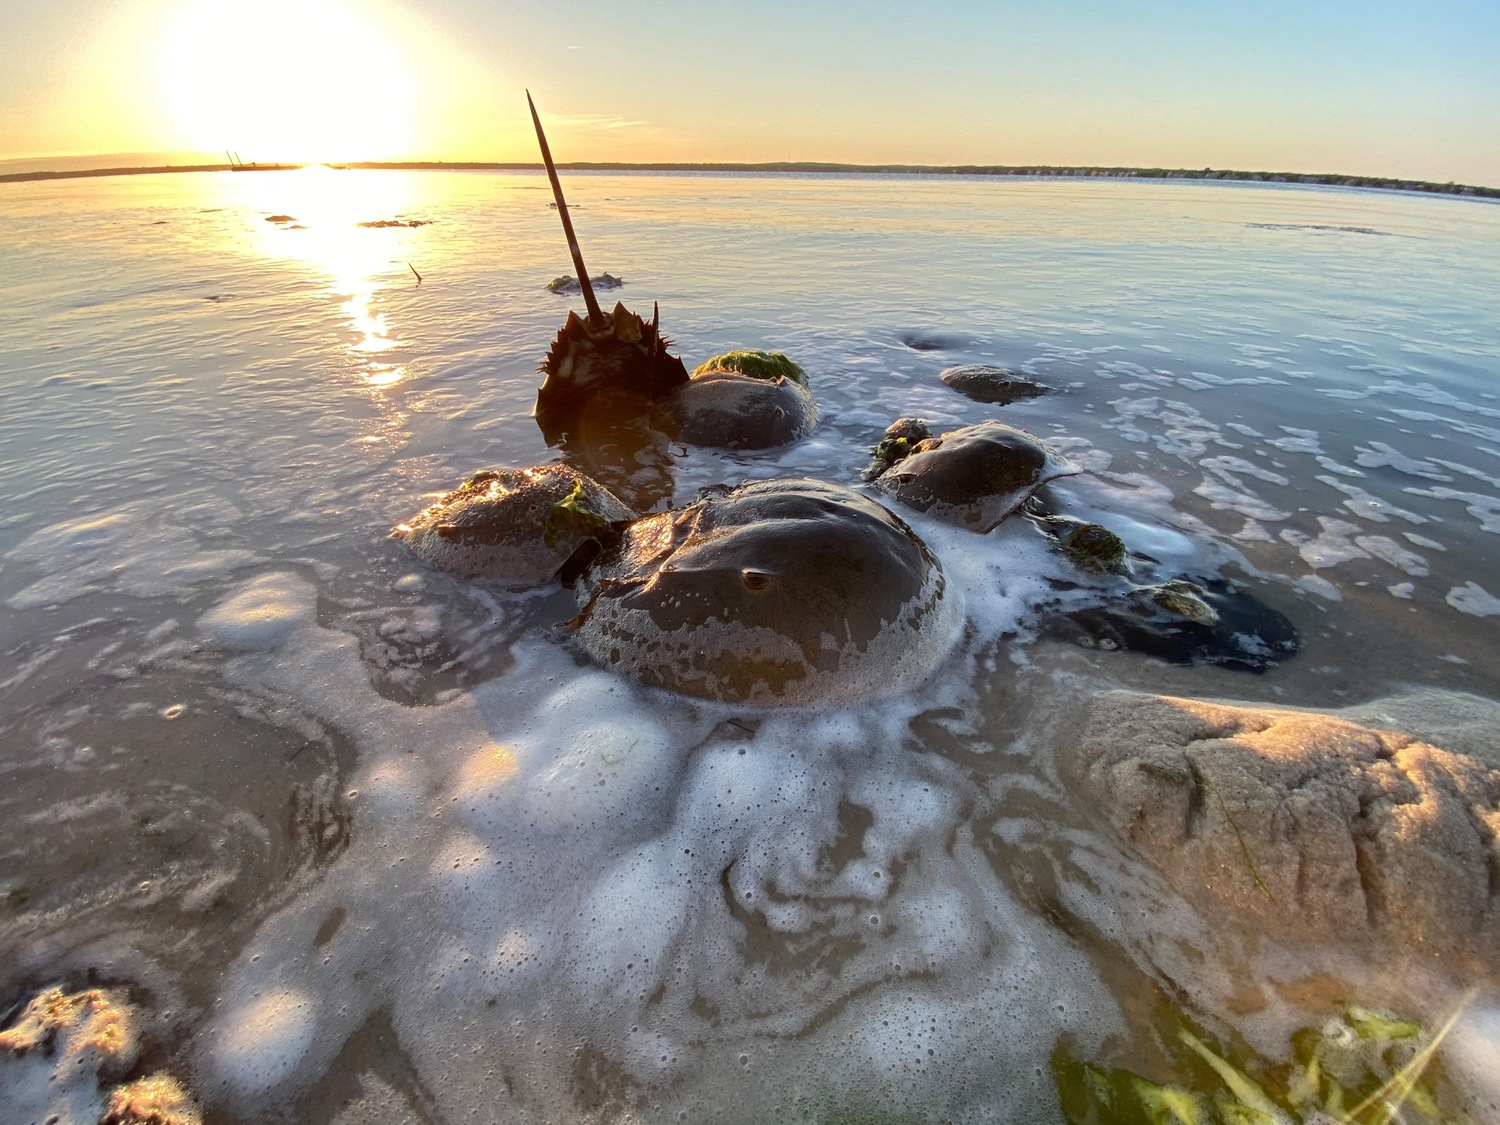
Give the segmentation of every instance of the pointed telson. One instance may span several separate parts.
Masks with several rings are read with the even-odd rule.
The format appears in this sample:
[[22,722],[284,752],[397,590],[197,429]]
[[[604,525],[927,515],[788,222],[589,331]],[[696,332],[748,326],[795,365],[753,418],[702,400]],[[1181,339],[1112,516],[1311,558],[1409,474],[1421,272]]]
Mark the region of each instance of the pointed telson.
[[540,147],[583,296],[587,307],[590,326],[598,328],[606,322],[595,297],[574,231],[566,203],[538,114],[528,90],[527,99]]

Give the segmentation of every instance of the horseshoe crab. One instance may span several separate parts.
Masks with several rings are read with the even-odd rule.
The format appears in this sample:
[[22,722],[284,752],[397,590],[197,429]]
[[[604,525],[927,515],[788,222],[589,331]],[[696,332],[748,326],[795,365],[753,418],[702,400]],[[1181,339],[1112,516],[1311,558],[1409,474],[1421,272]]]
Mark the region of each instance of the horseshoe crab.
[[489,470],[475,474],[462,485],[393,530],[392,537],[402,539],[426,563],[465,578],[492,581],[516,588],[540,585],[555,576],[581,552],[589,555],[614,534],[616,526],[637,516],[605,488],[567,465],[552,464],[528,468]]
[[688,443],[723,448],[760,449],[784,445],[807,435],[816,425],[818,414],[803,368],[780,352],[738,351],[712,358],[693,371],[688,383],[680,386],[661,406],[662,428]]
[[1021,507],[1044,483],[1083,472],[1026,431],[993,421],[962,427],[933,438],[915,439],[914,419],[901,419],[887,431],[886,441],[875,447],[876,463],[891,462],[873,478],[875,488],[911,507],[981,534],[989,532]]
[[942,660],[956,638],[959,613],[937,558],[903,522],[874,501],[836,485],[803,479],[767,481],[705,490],[689,507],[640,519],[598,560],[581,585],[582,610],[573,623],[575,642],[593,659],[651,685],[725,702],[793,705],[843,701],[880,689],[898,690],[922,679]]
[[1139,652],[1177,664],[1208,663],[1233,670],[1260,673],[1298,653],[1301,641],[1293,622],[1239,585],[1222,579],[1156,578],[1144,585],[1136,582],[1136,573],[1156,570],[1155,559],[1130,554],[1120,537],[1104,526],[1070,517],[1033,511],[1030,504],[1025,517],[1053,543],[1084,580],[1080,584],[1056,583],[1061,590],[1088,589],[1096,603],[1064,611],[1053,610],[1043,621],[1043,634],[1088,648]]
[[549,445],[559,445],[569,438],[586,443],[590,432],[618,430],[632,418],[647,417],[651,428],[689,443],[727,448],[765,448],[800,439],[815,427],[818,415],[803,370],[780,353],[738,352],[716,357],[689,375],[681,359],[667,351],[671,343],[660,333],[658,305],[649,323],[618,301],[609,315],[600,310],[537,111],[528,92],[528,103],[587,313],[584,319],[571,312],[539,368],[544,377],[536,400],[535,417]]

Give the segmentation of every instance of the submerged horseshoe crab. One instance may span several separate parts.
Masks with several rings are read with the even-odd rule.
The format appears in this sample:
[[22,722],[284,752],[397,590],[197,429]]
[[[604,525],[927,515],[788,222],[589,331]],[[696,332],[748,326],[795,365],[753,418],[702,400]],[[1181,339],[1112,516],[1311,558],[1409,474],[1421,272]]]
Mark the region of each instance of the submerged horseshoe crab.
[[588,573],[580,587],[584,607],[573,623],[575,642],[594,660],[649,684],[696,696],[732,702],[793,705],[846,701],[879,689],[900,690],[928,676],[955,642],[960,615],[938,560],[908,527],[884,507],[848,489],[812,480],[772,480],[709,490],[688,507],[636,521]]
[[652,429],[689,443],[726,448],[766,448],[789,443],[809,434],[817,423],[817,411],[803,370],[780,353],[740,352],[714,358],[689,375],[681,359],[667,351],[670,343],[660,332],[658,305],[649,323],[619,303],[606,315],[597,302],[538,114],[528,92],[528,103],[587,313],[586,319],[570,312],[539,369],[543,376],[534,415],[548,443],[556,446],[568,438],[586,441],[590,432],[618,430],[623,420],[644,416]]
[[922,436],[926,428],[912,419],[901,419],[888,430],[886,437],[875,450],[877,474],[873,482],[876,489],[917,510],[984,535],[1020,508],[1041,486],[1054,479],[1079,474],[1082,470],[1023,430],[991,420],[946,432],[935,438]]
[[636,514],[595,481],[565,465],[555,464],[526,468],[482,471],[392,531],[392,536],[403,540],[425,562],[464,578],[487,580],[517,589],[542,584],[557,575],[580,551],[597,549],[619,523],[636,519]]

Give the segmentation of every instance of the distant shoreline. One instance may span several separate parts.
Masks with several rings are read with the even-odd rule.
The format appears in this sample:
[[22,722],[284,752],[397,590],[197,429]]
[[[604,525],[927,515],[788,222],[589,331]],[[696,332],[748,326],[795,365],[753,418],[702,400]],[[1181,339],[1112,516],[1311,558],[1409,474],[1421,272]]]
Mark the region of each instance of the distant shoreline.
[[[739,163],[671,163],[573,162],[557,166],[570,171],[808,174],[851,174],[1133,179],[1269,183],[1364,188],[1500,200],[1500,188],[1380,177],[1321,173],[1255,172],[1206,168],[1202,170],[1082,166],[872,165],[813,162]],[[113,176],[230,171],[228,164],[203,164],[24,172],[0,174],[0,183]],[[542,171],[541,164],[516,162],[353,162],[332,167],[365,170],[477,171]],[[303,165],[255,165],[243,170],[250,172],[295,170]]]

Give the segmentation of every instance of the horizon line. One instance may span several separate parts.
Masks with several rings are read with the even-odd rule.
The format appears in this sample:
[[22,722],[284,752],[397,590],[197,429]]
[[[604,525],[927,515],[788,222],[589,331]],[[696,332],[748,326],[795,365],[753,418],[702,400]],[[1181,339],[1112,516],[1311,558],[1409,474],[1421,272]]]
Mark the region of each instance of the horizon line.
[[[664,172],[749,172],[781,174],[925,175],[1168,179],[1337,186],[1451,195],[1470,198],[1500,199],[1500,187],[1339,173],[1276,172],[1210,168],[1197,169],[1093,165],[867,164],[809,161],[748,162],[682,162],[573,161],[557,164],[558,168],[575,171]],[[0,173],[0,183],[115,176],[230,171],[286,171],[318,166],[351,170],[546,171],[540,162],[454,161],[346,161],[330,162],[228,164],[224,163],[140,166],[102,166],[97,168]],[[47,158],[16,158],[31,161]]]

